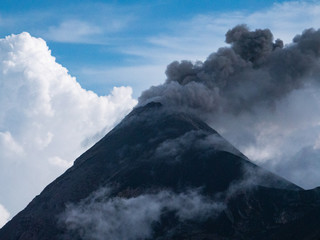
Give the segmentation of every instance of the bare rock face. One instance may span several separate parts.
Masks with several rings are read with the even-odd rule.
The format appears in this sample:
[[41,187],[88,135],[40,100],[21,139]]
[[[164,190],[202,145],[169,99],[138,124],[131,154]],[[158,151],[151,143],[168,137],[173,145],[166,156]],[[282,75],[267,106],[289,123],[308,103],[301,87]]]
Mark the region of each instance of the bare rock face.
[[0,240],[90,239],[224,239],[320,239],[320,190],[316,189],[307,191],[255,165],[206,124],[194,116],[184,113],[174,113],[164,110],[160,103],[150,103],[145,106],[134,109],[122,122],[91,148],[77,159],[71,168],[45,188],[31,203],[0,230]]

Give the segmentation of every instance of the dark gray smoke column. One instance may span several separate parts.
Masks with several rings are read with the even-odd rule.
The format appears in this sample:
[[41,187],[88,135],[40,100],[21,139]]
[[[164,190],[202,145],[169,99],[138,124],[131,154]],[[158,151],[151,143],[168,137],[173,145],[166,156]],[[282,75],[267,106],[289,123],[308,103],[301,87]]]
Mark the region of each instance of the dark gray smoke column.
[[226,33],[226,42],[232,46],[221,48],[216,52],[211,54],[204,62],[179,61],[172,62],[166,69],[167,80],[164,84],[145,91],[139,99],[141,105],[153,100],[157,100],[169,106],[186,109],[207,115],[214,115],[220,112],[226,112],[238,114],[244,111],[251,111],[258,107],[272,107],[277,100],[282,98],[295,89],[302,88],[314,75],[318,74],[320,68],[319,61],[320,32],[310,29],[295,37],[293,43],[283,48],[283,41],[278,39],[274,42],[272,32],[268,29],[251,31],[244,25],[239,25]]
[[226,33],[226,41],[231,46],[222,48],[211,54],[204,62],[180,61],[174,61],[166,68],[167,79],[163,85],[152,87],[143,93],[139,99],[139,104],[143,105],[152,101],[159,101],[171,111],[184,111],[193,113],[202,118],[253,161],[286,178],[305,188],[317,187],[320,183],[320,161],[320,101],[319,75],[320,65],[320,30],[308,29],[294,38],[292,43],[285,46],[281,40],[274,40],[272,33],[269,29],[251,31],[244,25],[238,25]]

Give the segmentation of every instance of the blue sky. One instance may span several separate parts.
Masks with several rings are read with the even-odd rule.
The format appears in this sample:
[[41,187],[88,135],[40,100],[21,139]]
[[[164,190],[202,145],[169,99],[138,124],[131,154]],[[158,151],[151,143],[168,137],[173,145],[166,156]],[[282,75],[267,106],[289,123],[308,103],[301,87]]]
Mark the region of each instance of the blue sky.
[[[247,16],[270,11],[278,4],[288,3],[293,1],[269,1],[265,0],[257,1],[250,0],[240,1],[233,0],[221,1],[162,0],[152,1],[72,1],[17,1],[5,0],[0,2],[0,33],[2,38],[13,33],[17,34],[27,30],[32,36],[44,38],[57,61],[68,69],[71,75],[75,76],[83,87],[100,95],[105,95],[109,93],[113,86],[129,85],[133,87],[135,97],[139,96],[141,91],[152,85],[161,83],[165,78],[164,72],[167,64],[174,60],[188,59],[195,60],[204,60],[207,55],[223,44],[225,32],[234,25],[240,23],[245,23],[250,26],[263,28],[274,25],[270,22],[256,22]],[[209,42],[212,37],[211,48]]]

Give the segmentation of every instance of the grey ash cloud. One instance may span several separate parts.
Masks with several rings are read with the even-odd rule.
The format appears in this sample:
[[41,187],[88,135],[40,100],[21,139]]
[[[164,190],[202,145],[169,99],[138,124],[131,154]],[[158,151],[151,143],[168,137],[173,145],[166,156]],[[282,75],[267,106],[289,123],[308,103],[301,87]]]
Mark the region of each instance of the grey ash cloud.
[[236,114],[246,111],[251,111],[256,107],[272,107],[275,101],[284,97],[292,91],[303,87],[310,82],[312,77],[318,76],[320,67],[318,59],[320,52],[320,32],[312,29],[305,30],[302,34],[295,37],[292,44],[283,47],[283,42],[278,39],[274,41],[271,31],[267,29],[251,31],[244,25],[238,25],[226,33],[226,42],[232,46],[221,48],[212,54],[203,62],[199,61],[195,62],[185,60],[180,62],[174,61],[166,69],[167,81],[162,85],[151,88],[143,93],[139,99],[140,105],[156,100],[168,105],[183,108],[206,114],[210,113],[229,112]]
[[[245,25],[239,25],[226,32],[226,42],[231,46],[221,48],[209,55],[205,61],[191,61],[187,60],[175,61],[168,65],[166,72],[167,78],[164,84],[158,86],[154,86],[142,93],[139,99],[140,106],[153,101],[161,102],[167,110],[176,111],[182,111],[195,114],[204,120],[251,160],[306,188],[316,187],[320,182],[320,178],[314,175],[311,180],[305,180],[304,176],[313,171],[312,166],[319,164],[306,164],[301,154],[302,149],[312,149],[317,146],[320,138],[320,101],[319,97],[320,93],[319,81],[320,77],[320,30],[307,29],[300,34],[295,36],[291,43],[285,44],[279,39],[274,39],[272,32],[268,29],[259,29],[252,31]],[[296,171],[300,174],[291,174]],[[295,164],[289,163],[295,160]]]

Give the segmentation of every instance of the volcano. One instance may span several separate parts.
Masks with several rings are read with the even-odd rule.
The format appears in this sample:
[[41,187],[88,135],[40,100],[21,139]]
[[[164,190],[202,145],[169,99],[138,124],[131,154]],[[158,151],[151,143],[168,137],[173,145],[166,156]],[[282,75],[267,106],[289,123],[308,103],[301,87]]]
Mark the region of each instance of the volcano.
[[36,196],[26,208],[18,214],[0,230],[0,240],[101,239],[272,239],[320,239],[320,189],[305,190],[286,180],[255,165],[214,130],[196,116],[181,112],[171,112],[163,107],[161,103],[151,102],[144,106],[135,108],[124,120],[90,149],[74,161],[74,165],[44,189],[40,195]]

